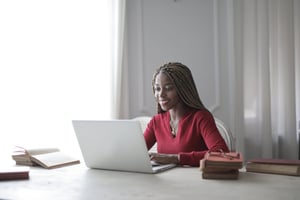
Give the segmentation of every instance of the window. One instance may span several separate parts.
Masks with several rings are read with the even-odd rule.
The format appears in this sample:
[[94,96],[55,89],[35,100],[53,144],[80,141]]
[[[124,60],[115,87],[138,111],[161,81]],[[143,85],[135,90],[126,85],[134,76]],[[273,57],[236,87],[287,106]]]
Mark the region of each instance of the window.
[[94,1],[88,0],[83,1],[63,0],[45,1],[33,0],[23,1],[0,1],[0,91],[1,95],[0,102],[0,152],[10,151],[12,146],[16,144],[56,146],[65,151],[71,151],[78,146],[72,126],[71,119],[102,119],[110,117],[111,87],[111,36],[110,31],[111,25],[109,0]]

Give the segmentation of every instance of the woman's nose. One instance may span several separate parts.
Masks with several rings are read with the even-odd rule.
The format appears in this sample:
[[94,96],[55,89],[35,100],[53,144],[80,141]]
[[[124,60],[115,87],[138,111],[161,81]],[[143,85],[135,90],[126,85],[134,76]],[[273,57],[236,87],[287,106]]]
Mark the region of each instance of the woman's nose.
[[166,94],[164,89],[161,89],[158,95],[161,97],[164,97],[165,95]]

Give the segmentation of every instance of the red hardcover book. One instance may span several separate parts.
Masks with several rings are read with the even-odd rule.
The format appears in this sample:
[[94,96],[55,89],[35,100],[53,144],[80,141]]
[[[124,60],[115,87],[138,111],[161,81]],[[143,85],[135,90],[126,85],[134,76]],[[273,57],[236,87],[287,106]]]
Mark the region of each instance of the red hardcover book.
[[238,179],[239,174],[239,170],[228,170],[230,171],[222,172],[211,172],[203,171],[202,174],[202,178],[205,179]]
[[241,169],[243,166],[243,158],[240,152],[224,152],[220,151],[222,152],[207,152],[204,158],[200,162],[200,167],[201,169],[210,168],[223,170],[230,169],[228,170],[237,169]]
[[1,167],[0,170],[0,179],[1,181],[6,180],[10,180],[25,179],[29,179],[29,174],[30,168],[28,167]]

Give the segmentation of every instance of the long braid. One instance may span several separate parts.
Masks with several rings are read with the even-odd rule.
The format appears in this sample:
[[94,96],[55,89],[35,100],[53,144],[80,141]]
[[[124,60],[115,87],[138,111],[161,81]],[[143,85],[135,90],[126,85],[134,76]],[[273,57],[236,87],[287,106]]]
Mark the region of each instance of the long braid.
[[[173,82],[176,88],[178,95],[185,105],[192,108],[197,109],[206,109],[201,100],[200,99],[194,80],[191,72],[189,68],[186,66],[180,63],[176,62],[171,62],[166,64],[165,64],[157,69],[154,74],[153,77],[152,81],[153,91],[154,93],[154,88],[156,76],[161,72],[165,73]],[[157,105],[158,113],[164,112],[161,108],[159,104]]]

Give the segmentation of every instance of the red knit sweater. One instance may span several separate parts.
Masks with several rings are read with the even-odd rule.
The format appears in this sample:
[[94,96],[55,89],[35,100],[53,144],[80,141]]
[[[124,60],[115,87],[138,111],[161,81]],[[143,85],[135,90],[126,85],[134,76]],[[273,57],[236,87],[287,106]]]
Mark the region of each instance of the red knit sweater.
[[177,134],[174,138],[171,133],[170,123],[170,117],[169,112],[158,114],[153,117],[149,123],[144,133],[145,140],[149,150],[157,141],[157,149],[158,153],[171,154],[179,154],[180,162],[181,165],[199,166],[200,161],[208,150],[212,150],[212,151],[221,149],[226,152],[229,151],[227,146],[224,140],[220,134],[215,124],[214,118],[210,112],[205,110],[195,110],[185,115],[179,122]]

